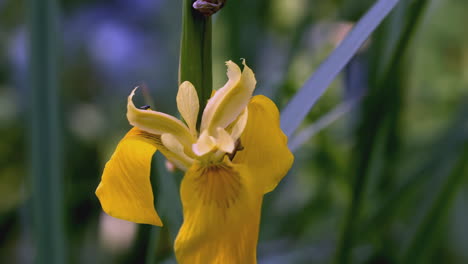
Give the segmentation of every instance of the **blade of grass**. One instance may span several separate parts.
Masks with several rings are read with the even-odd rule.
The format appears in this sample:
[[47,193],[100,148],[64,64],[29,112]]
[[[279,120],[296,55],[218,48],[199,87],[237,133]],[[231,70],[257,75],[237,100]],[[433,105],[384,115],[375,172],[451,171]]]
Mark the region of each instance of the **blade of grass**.
[[158,194],[159,198],[158,205],[158,212],[160,212],[164,226],[167,226],[171,240],[174,241],[177,235],[179,229],[182,224],[182,210],[178,187],[182,178],[181,172],[177,172],[173,173],[168,171],[166,168],[166,159],[160,153],[156,153],[153,163],[156,163],[157,172]]
[[55,0],[30,0],[29,10],[30,54],[30,67],[31,111],[29,116],[31,120],[31,166],[32,188],[32,203],[33,207],[36,257],[36,263],[59,264],[66,263],[63,211],[62,172],[62,150],[59,117],[56,37],[57,31],[57,8]]
[[[394,162],[397,156],[396,146],[398,142],[398,132],[402,102],[403,100],[401,72],[403,59],[408,48],[411,39],[419,21],[425,5],[420,5],[410,5],[411,8],[415,6],[419,9],[412,9],[411,17],[402,24],[403,28],[401,35],[397,39],[395,46],[388,58],[390,58],[389,63],[382,66],[384,68],[383,75],[372,79],[370,88],[369,95],[363,103],[364,115],[360,126],[357,133],[358,135],[357,143],[359,155],[355,155],[356,159],[354,163],[356,167],[354,178],[351,205],[346,216],[345,223],[338,248],[336,263],[349,263],[351,260],[351,254],[355,238],[356,230],[358,227],[358,220],[361,209],[364,192],[369,177],[372,159],[375,155],[373,152],[377,143],[378,135],[384,132],[385,153],[390,162]],[[388,175],[394,174],[393,166],[390,171],[382,171]],[[425,0],[415,2],[417,3],[426,2]],[[376,65],[381,65],[377,60]],[[392,104],[387,104],[390,99]]]
[[396,211],[406,204],[409,196],[424,183],[431,181],[434,176],[430,172],[435,170],[442,163],[447,159],[453,159],[455,155],[447,155],[447,153],[455,153],[459,152],[461,147],[468,141],[468,122],[468,109],[463,109],[453,123],[434,145],[433,150],[429,157],[416,171],[409,173],[407,180],[396,189],[376,212],[362,225],[359,233],[364,237],[372,233],[377,230],[381,230],[391,222],[397,214]]
[[344,82],[345,87],[344,96],[344,101],[322,117],[317,121],[297,133],[290,141],[288,145],[293,152],[305,143],[316,134],[350,111],[359,104],[362,98],[366,94],[368,83],[368,67],[363,55],[358,55],[346,66]]
[[352,110],[360,101],[361,97],[350,99],[341,103],[329,112],[324,115],[317,121],[305,128],[301,131],[294,137],[291,140],[288,144],[290,150],[294,152],[316,134],[340,118],[344,115]]
[[158,151],[153,157],[151,167],[151,180],[153,191],[155,207],[160,216],[164,226],[160,227],[153,226],[149,227],[143,227],[144,230],[151,233],[148,238],[142,237],[147,243],[145,255],[145,264],[154,264],[159,258],[158,253],[165,253],[163,252],[159,252],[158,248],[166,252],[166,248],[172,248],[172,245],[162,244],[170,241],[163,239],[168,230],[171,241],[174,241],[182,222],[182,217],[178,187],[176,186],[180,185],[176,182],[176,178],[180,178],[178,174],[169,172],[166,168],[166,159]]
[[281,126],[283,130],[288,137],[294,133],[315,103],[325,91],[330,84],[338,74],[356,53],[369,36],[396,5],[400,1],[396,0],[379,0],[360,20],[353,29],[327,59],[307,81],[304,85],[289,102],[283,110],[281,114]]
[[464,173],[467,167],[468,153],[468,145],[466,145],[461,156],[460,157],[457,164],[451,174],[447,178],[436,199],[424,218],[411,242],[406,251],[400,263],[407,264],[413,264],[422,263],[422,259],[425,253],[428,252],[435,243],[435,239],[437,236],[440,226],[452,207],[453,201],[459,189],[462,185],[461,182],[467,174]]
[[158,245],[158,241],[160,238],[161,228],[159,227],[151,226],[149,232],[149,242],[147,246],[146,256],[145,261],[146,264],[155,264],[157,259],[157,252],[156,250]]

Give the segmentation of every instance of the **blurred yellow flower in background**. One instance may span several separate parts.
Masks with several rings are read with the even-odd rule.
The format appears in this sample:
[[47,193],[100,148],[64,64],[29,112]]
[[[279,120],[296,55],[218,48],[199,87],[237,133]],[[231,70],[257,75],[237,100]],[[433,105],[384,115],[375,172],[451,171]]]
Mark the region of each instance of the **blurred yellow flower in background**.
[[180,85],[177,97],[178,109],[185,123],[172,116],[149,109],[140,109],[135,106],[132,100],[136,89],[128,96],[127,117],[133,127],[120,142],[111,158],[106,165],[96,193],[105,212],[112,216],[130,221],[162,226],[162,222],[154,207],[153,195],[150,180],[150,169],[152,156],[157,149],[177,167],[185,172],[180,188],[184,220],[175,242],[175,254],[179,263],[256,263],[256,252],[262,200],[264,194],[273,190],[290,168],[294,158],[287,146],[287,138],[280,129],[278,109],[270,99],[260,95],[252,97],[256,82],[253,71],[244,63],[243,72],[233,61],[227,61],[228,82],[214,93],[203,112],[202,118],[198,129],[199,98],[194,87],[188,80]]

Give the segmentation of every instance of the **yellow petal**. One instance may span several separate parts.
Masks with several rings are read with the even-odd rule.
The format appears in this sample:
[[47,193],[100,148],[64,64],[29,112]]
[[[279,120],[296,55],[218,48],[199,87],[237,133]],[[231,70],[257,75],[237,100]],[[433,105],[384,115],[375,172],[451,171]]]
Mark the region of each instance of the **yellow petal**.
[[194,140],[189,130],[181,121],[174,117],[170,115],[163,113],[151,110],[144,110],[136,108],[132,100],[133,97],[137,88],[135,88],[131,93],[128,98],[127,111],[127,117],[131,125],[132,125],[150,133],[159,135],[167,133],[175,136],[185,147],[190,148],[190,147]]
[[150,170],[151,160],[156,148],[149,137],[145,137],[140,130],[133,128],[127,134],[120,142],[111,158],[105,166],[101,181],[96,191],[96,194],[100,201],[103,209],[106,213],[114,217],[125,220],[140,223],[162,226],[162,223],[154,207],[154,202],[152,188],[150,180]]
[[210,134],[214,134],[216,128],[218,127],[225,128],[237,118],[247,105],[255,88],[256,82],[254,74],[250,68],[244,62],[244,68],[242,73],[237,65],[231,61],[227,61],[226,64],[228,68],[227,73],[229,79],[225,86],[217,91],[212,98],[210,98],[203,114],[201,126],[202,131],[206,129],[209,130]]
[[184,153],[184,148],[182,145],[173,135],[169,134],[163,134],[161,137],[162,142],[164,146],[166,146],[168,150],[172,152],[174,156],[177,160],[177,164],[182,164],[183,166],[181,169],[185,170],[189,168],[193,161],[193,159],[188,156]]
[[253,175],[249,175],[247,169],[241,165],[235,165],[224,163],[204,167],[196,163],[186,173],[181,184],[181,197],[183,208],[184,222],[180,229],[175,242],[175,253],[179,264],[232,264],[245,263],[249,264],[256,263],[256,250],[263,193],[258,193],[251,180]]
[[256,180],[265,193],[272,191],[286,174],[292,165],[294,158],[287,145],[287,138],[281,130],[279,114],[277,107],[271,100],[264,96],[259,95],[253,97],[248,107],[249,114],[246,127],[241,137],[241,143],[244,149],[236,153],[233,162],[237,164],[244,164],[251,170]]
[[177,105],[179,112],[187,124],[189,128],[192,135],[197,136],[197,132],[196,127],[199,109],[199,99],[195,87],[188,81],[184,81],[179,87],[177,98]]

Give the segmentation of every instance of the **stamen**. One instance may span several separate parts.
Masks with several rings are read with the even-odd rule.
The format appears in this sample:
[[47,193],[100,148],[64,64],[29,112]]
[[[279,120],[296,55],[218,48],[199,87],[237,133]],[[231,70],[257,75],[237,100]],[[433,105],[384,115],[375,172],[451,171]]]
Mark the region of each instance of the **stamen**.
[[235,148],[233,152],[231,153],[227,153],[227,155],[231,161],[233,160],[235,156],[238,151],[242,151],[244,148],[244,146],[242,144],[240,139],[238,139],[235,144]]

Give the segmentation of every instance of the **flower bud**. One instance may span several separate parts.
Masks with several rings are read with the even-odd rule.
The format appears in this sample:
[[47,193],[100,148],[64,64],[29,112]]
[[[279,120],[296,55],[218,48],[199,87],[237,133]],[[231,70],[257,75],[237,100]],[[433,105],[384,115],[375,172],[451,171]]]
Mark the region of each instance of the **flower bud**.
[[224,5],[227,0],[198,0],[193,3],[193,8],[197,10],[201,13],[206,16],[210,16],[219,11]]

